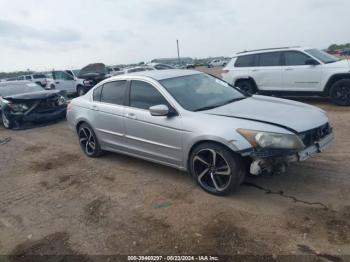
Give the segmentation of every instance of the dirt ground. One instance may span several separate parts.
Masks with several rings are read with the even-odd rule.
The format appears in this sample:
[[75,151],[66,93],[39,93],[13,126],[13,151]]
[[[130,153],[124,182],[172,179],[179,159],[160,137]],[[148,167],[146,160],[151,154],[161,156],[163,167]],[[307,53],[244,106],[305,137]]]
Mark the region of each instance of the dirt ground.
[[[286,174],[276,176],[248,177],[237,193],[226,197],[216,197],[203,192],[187,174],[167,167],[116,154],[108,154],[99,159],[90,159],[84,156],[79,147],[75,134],[69,130],[65,121],[54,124],[21,131],[9,131],[0,126],[0,140],[11,136],[10,142],[0,145],[0,254],[73,254],[94,255],[98,254],[151,255],[209,254],[224,255],[248,254],[259,255],[309,255],[317,261],[348,261],[350,253],[350,138],[350,109],[332,105],[327,99],[313,98],[298,100],[318,106],[327,111],[336,134],[336,142],[328,151],[305,162],[290,166]],[[10,261],[23,261],[14,257]],[[218,74],[217,68],[210,71]]]

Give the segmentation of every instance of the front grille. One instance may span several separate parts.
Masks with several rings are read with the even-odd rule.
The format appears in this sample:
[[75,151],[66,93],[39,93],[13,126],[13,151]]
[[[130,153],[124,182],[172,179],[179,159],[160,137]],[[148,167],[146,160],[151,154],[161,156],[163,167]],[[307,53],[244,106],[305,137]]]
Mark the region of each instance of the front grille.
[[325,137],[332,132],[332,128],[329,123],[326,124],[321,126],[317,128],[301,133],[299,136],[302,140],[305,146],[308,147],[313,145],[320,140]]
[[56,98],[52,98],[44,100],[43,100],[39,103],[35,109],[36,112],[42,112],[51,110],[56,108],[59,107],[58,102],[58,97],[54,97]]

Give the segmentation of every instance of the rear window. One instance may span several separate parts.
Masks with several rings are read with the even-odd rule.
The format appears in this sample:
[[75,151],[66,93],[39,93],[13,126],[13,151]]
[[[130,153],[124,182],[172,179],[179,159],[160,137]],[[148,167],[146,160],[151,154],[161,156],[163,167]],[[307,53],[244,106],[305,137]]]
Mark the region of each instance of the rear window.
[[267,53],[261,53],[259,56],[259,66],[280,66],[281,64],[281,52],[269,52]]
[[47,77],[43,74],[34,74],[33,77],[34,79],[45,78]]
[[236,61],[235,63],[235,67],[250,67],[254,66],[255,55],[246,55],[242,56],[239,56]]

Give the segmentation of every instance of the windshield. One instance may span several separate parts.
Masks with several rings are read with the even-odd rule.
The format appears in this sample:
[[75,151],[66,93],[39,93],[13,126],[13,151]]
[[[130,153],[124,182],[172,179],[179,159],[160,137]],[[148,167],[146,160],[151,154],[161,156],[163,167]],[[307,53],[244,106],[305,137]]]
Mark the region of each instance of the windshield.
[[181,106],[187,110],[192,111],[208,110],[217,107],[246,98],[243,94],[223,81],[206,74],[196,74],[162,80],[160,82]]
[[331,63],[339,61],[339,59],[338,58],[323,51],[316,49],[309,49],[304,51],[308,52],[307,53],[313,56],[318,59],[324,63]]
[[0,96],[4,97],[8,96],[12,96],[14,95],[28,93],[40,91],[43,91],[43,88],[34,83],[30,83],[26,84],[10,85],[3,86],[0,86]]

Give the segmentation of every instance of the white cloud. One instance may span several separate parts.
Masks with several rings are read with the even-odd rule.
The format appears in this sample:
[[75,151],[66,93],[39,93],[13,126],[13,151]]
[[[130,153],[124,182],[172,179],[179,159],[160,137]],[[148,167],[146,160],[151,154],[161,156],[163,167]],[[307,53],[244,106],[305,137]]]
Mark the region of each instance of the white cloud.
[[323,48],[333,43],[349,42],[347,31],[350,20],[348,13],[350,2],[346,0],[296,0],[292,2],[276,0],[191,0],[80,0],[70,1],[66,0],[56,1],[34,0],[0,0],[0,34],[1,48],[0,71],[31,68],[38,70],[52,68],[81,67],[90,62],[101,62],[112,64],[146,61],[156,57],[167,57],[176,56],[176,39],[180,40],[181,54],[184,56],[199,57],[222,55],[231,55],[237,51],[248,49],[292,45],[305,45]]

